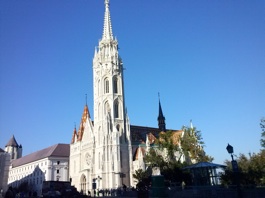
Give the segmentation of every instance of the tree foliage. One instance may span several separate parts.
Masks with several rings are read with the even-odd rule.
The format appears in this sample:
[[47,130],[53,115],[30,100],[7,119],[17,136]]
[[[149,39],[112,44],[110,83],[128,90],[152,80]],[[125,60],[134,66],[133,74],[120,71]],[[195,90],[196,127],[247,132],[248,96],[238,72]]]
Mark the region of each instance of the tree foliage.
[[148,172],[148,171],[145,170],[145,171],[141,169],[138,169],[138,171],[137,169],[133,175],[133,178],[137,180],[139,182],[144,180],[148,178],[150,175]]
[[262,148],[265,149],[265,118],[262,118],[260,124],[261,130],[262,130],[260,143]]
[[225,163],[227,166],[227,168],[224,173],[221,174],[221,178],[222,184],[227,185],[235,184],[235,177],[238,177],[239,180],[241,185],[265,185],[265,150],[260,151],[262,152],[256,154],[254,153],[249,155],[249,157],[243,154],[240,154],[237,160],[239,169],[239,173],[234,173],[232,170],[231,162],[227,160]]
[[166,131],[168,132],[163,132],[159,134],[159,138],[156,143],[159,145],[160,150],[161,150],[165,153],[167,162],[168,161],[176,161],[176,158],[175,153],[177,152],[181,152],[181,150],[178,143],[179,143],[178,139],[179,139],[178,135],[171,131]]
[[150,149],[146,155],[145,154],[144,160],[148,167],[149,166],[151,168],[157,166],[162,170],[166,164],[166,160],[165,162],[164,158],[161,153],[154,149],[155,148],[150,148]]
[[204,148],[205,144],[202,137],[201,132],[194,127],[183,127],[182,129],[184,132],[184,134],[182,138],[181,139],[181,144],[183,155],[185,155],[186,158],[190,158],[190,160],[194,160],[197,162],[209,162],[213,161],[213,157],[206,155],[203,148]]

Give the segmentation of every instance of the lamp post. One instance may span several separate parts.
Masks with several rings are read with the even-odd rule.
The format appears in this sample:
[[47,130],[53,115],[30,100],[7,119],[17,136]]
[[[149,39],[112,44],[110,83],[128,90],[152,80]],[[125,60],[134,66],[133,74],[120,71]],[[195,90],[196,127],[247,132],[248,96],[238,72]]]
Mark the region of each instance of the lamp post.
[[237,189],[238,198],[242,197],[241,194],[238,175],[239,168],[238,170],[238,165],[236,160],[234,160],[233,156],[234,150],[233,152],[233,148],[229,143],[226,148],[226,149],[231,156],[232,160],[231,162],[232,166],[232,170],[233,170],[236,181]]

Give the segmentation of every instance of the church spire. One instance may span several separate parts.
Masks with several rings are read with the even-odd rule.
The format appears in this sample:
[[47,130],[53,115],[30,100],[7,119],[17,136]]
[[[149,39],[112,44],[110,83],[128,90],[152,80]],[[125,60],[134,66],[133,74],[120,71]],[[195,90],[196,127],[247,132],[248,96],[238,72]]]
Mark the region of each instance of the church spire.
[[104,22],[103,35],[102,40],[113,40],[113,36],[112,29],[111,20],[109,8],[109,0],[105,0],[105,11]]
[[159,97],[159,114],[157,119],[158,121],[158,126],[161,131],[166,131],[166,129],[165,118],[163,114],[161,105],[160,100],[160,94]]

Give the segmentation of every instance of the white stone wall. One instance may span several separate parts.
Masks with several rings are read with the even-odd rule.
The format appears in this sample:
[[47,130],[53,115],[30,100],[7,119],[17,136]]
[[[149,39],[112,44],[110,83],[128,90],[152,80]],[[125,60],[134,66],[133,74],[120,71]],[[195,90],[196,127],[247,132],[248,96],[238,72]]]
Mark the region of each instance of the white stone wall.
[[63,157],[50,157],[52,158],[47,158],[36,161],[16,167],[12,167],[12,163],[9,169],[8,185],[12,185],[13,187],[17,187],[24,182],[28,182],[30,189],[33,192],[37,192],[39,196],[40,194],[41,196],[42,185],[43,181],[69,181],[69,158]]

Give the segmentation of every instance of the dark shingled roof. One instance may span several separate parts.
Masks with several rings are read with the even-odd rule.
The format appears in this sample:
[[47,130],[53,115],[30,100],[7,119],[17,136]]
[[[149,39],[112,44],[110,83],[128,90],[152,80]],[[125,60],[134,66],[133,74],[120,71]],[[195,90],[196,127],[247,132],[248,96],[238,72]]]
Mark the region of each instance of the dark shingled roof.
[[0,153],[5,152],[1,147],[0,149]]
[[18,147],[19,146],[14,136],[15,135],[13,135],[6,145],[6,147],[9,146]]
[[32,162],[49,157],[69,157],[70,153],[70,145],[68,144],[57,144],[41,150],[40,150],[30,154],[18,159],[14,160],[11,162],[13,167],[21,166],[22,165]]

